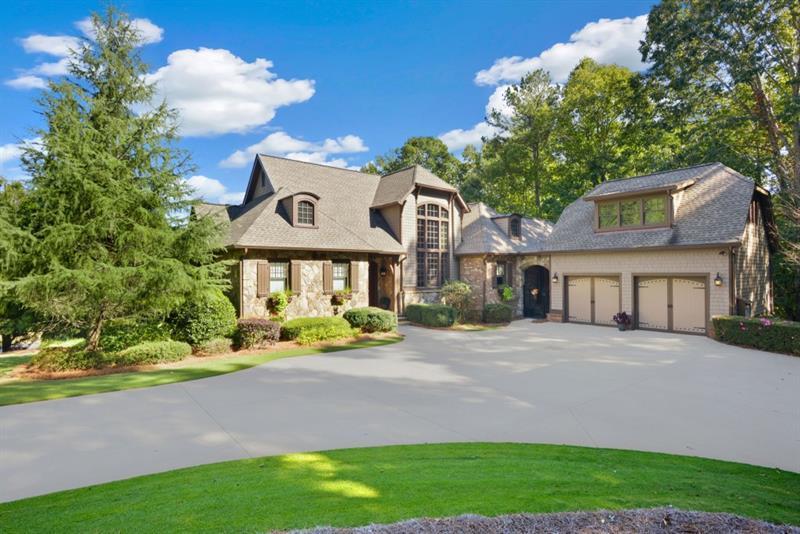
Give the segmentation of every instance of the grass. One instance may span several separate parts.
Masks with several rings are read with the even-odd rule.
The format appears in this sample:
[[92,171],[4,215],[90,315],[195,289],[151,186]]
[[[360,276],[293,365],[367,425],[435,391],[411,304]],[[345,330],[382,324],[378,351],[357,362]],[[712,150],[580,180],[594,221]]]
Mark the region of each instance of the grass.
[[[394,343],[401,340],[400,336],[373,339],[364,339],[345,344],[316,347],[306,347],[256,354],[197,362],[185,366],[158,370],[120,373],[61,380],[18,380],[0,383],[0,406],[25,403],[154,386],[204,378],[238,371],[281,358],[324,353],[379,346]],[[7,358],[1,358],[0,365],[4,365]],[[4,373],[0,366],[0,377]]]
[[388,522],[417,517],[439,517],[470,513],[493,515],[520,512],[544,512],[672,506],[689,510],[732,513],[780,523],[800,524],[800,474],[747,465],[690,457],[629,451],[551,445],[462,443],[352,449],[251,459],[200,466],[0,504],[0,519],[4,532],[64,532],[265,531],[273,529],[306,528],[322,525],[351,526]]
[[20,365],[28,363],[32,357],[31,355],[24,355],[22,356],[6,356],[0,357],[0,378],[4,377],[8,374],[16,367]]

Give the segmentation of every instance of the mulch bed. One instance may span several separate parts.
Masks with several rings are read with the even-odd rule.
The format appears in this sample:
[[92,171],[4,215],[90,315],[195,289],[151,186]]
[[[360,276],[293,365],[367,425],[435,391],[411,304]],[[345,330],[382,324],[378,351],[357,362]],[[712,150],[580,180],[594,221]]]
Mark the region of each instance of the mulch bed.
[[785,533],[800,534],[800,527],[777,525],[724,513],[711,513],[684,511],[672,508],[656,508],[618,511],[572,512],[544,514],[517,514],[492,517],[469,515],[440,519],[415,519],[387,525],[373,525],[355,528],[337,528],[325,527],[295,532],[310,534],[468,534],[562,533],[599,534],[638,533],[655,534],[678,533],[720,533]]

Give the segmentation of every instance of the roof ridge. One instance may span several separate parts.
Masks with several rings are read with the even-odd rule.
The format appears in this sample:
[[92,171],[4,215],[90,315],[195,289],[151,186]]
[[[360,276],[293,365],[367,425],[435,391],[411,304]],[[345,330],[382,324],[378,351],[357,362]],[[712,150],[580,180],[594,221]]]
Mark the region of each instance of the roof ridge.
[[289,161],[300,164],[313,165],[330,169],[357,173],[365,176],[376,177],[374,176],[380,177],[381,176],[357,170],[314,162],[305,161],[289,158],[288,157],[262,153],[258,153],[258,157],[266,157]]
[[662,174],[687,170],[706,166],[725,165],[717,161],[718,162],[711,162],[684,167],[660,171],[644,174],[612,179],[606,180],[594,187],[597,187],[608,182],[616,182],[654,176]]
[[412,169],[418,165],[416,164],[408,166],[402,168],[385,174],[379,175],[380,178],[382,178],[396,174],[407,170]]

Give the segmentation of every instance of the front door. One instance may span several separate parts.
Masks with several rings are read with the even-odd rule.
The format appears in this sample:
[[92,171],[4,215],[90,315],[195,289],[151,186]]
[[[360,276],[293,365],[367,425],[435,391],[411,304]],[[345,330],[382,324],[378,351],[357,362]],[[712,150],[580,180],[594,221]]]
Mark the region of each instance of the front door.
[[523,297],[523,312],[526,317],[541,318],[545,318],[549,310],[549,271],[545,268],[541,266],[532,266],[525,270],[524,274]]

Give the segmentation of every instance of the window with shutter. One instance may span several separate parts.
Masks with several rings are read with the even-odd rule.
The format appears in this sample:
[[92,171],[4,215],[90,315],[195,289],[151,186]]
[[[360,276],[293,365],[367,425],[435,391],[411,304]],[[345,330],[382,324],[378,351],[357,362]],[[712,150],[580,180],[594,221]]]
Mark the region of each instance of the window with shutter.
[[257,262],[257,297],[262,297],[269,296],[269,262]]

